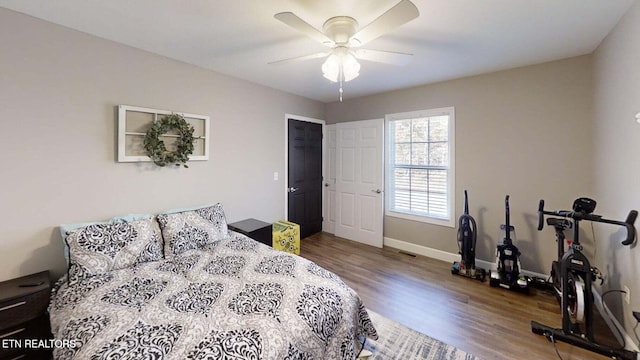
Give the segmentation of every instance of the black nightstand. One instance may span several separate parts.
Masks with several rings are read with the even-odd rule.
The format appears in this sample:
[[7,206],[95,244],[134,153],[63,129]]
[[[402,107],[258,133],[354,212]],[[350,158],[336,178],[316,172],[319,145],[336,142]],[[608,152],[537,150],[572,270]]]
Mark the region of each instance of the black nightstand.
[[228,228],[233,231],[241,233],[253,239],[269,246],[272,246],[272,224],[251,218],[233,223],[232,224],[228,224]]
[[6,281],[0,283],[0,359],[49,359],[51,355],[51,348],[47,349],[48,345],[45,341],[39,342],[37,341],[51,339],[51,334],[47,308],[50,300],[51,284],[48,270],[38,273]]

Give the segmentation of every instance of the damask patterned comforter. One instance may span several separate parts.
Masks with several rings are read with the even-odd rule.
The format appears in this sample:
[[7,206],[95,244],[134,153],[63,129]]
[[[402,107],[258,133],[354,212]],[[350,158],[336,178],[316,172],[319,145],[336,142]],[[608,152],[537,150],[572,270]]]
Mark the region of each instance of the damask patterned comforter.
[[355,358],[365,337],[377,338],[376,332],[362,303],[356,293],[334,274],[303,258],[274,250],[241,234],[230,232],[231,236],[201,249],[188,250],[170,259],[139,263],[134,266],[87,277],[71,283],[62,279],[56,286],[50,306],[50,317],[54,338],[70,346],[54,349],[55,359],[349,359]]

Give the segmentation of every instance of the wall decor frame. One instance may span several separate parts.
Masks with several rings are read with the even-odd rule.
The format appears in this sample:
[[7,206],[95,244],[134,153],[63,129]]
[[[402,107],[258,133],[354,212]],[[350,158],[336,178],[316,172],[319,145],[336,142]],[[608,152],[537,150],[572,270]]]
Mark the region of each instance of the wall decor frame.
[[[195,130],[194,135],[194,150],[193,154],[189,156],[189,161],[201,161],[209,159],[210,140],[209,136],[210,117],[205,115],[191,114],[172,111],[125,105],[118,105],[118,141],[117,162],[151,162],[151,159],[147,156],[143,145],[145,136],[152,123],[163,118],[165,115],[178,114],[182,115],[189,124],[193,125]],[[160,136],[170,149],[172,139],[177,139],[178,135],[170,132]]]

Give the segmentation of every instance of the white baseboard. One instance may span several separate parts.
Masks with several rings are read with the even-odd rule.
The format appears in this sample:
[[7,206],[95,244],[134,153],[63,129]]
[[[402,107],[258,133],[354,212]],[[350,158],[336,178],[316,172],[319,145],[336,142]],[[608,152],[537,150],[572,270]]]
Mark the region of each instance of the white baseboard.
[[[460,255],[456,253],[451,253],[444,251],[391,238],[387,237],[384,237],[384,245],[393,248],[410,253],[425,256],[431,258],[448,262],[460,261]],[[497,266],[495,262],[486,261],[484,260],[476,259],[476,266],[488,270],[496,270]],[[521,269],[521,272],[525,275],[532,277],[539,277],[545,279],[549,278],[549,275]]]
[[[387,237],[384,237],[384,246],[397,249],[408,253],[425,256],[431,258],[447,262],[452,262],[460,260],[460,255],[407,242]],[[601,295],[594,288],[593,292],[596,306],[600,311],[606,313],[603,317],[616,337],[620,336],[616,329],[619,329],[622,334],[627,349],[638,352],[639,350],[633,339],[625,330],[606,305],[602,301]],[[487,270],[494,270],[497,268],[496,263],[483,260],[476,259],[476,265]],[[522,273],[527,276],[536,277],[547,279],[550,274],[543,274],[525,270],[523,268]]]
[[391,238],[387,237],[384,237],[383,242],[384,246],[386,246],[414,254],[428,257],[448,262],[452,262],[458,260],[460,255],[454,254],[440,250],[427,247]]

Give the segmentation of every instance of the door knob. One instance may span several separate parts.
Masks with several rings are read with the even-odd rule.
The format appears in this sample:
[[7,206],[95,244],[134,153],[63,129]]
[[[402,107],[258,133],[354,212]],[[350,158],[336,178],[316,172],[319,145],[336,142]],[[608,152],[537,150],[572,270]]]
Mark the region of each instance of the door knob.
[[375,189],[377,190],[372,190],[372,192],[379,194],[382,192],[380,189]]
[[325,187],[329,187],[330,186],[329,183],[325,183],[324,185]]
[[291,193],[296,191],[300,188],[290,187],[286,190],[290,193]]

